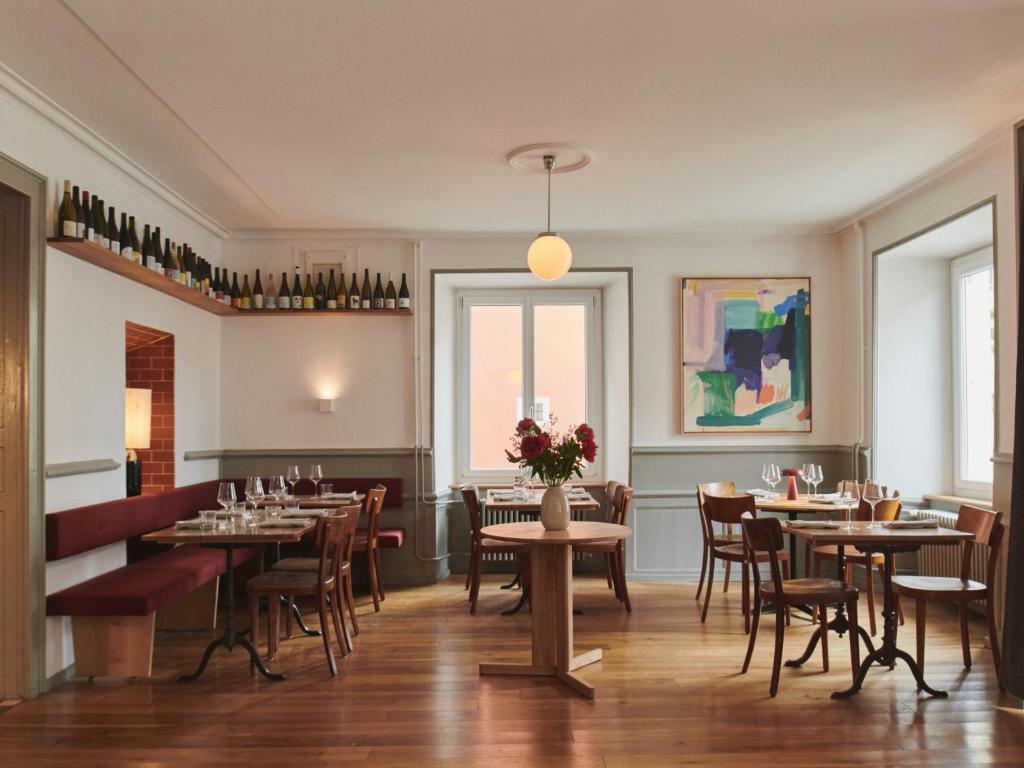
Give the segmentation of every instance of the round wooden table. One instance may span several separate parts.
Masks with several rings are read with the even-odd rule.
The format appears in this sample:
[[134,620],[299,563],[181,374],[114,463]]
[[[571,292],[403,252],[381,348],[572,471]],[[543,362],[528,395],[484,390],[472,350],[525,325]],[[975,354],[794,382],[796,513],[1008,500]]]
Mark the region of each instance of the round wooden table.
[[631,535],[630,527],[600,522],[572,521],[565,531],[546,531],[538,521],[493,525],[481,529],[482,537],[530,545],[531,574],[532,664],[480,663],[479,674],[545,676],[554,677],[588,698],[593,698],[596,690],[573,671],[602,659],[602,649],[595,649],[578,656],[573,657],[572,545],[623,539]]

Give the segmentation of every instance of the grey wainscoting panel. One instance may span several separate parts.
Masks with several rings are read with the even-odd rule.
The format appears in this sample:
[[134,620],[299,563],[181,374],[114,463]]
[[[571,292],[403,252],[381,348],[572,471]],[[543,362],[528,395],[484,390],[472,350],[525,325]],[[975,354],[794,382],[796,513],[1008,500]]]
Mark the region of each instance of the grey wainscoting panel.
[[630,579],[645,581],[693,581],[699,578],[702,549],[702,539],[695,492],[683,491],[637,491],[634,496],[632,520],[633,536],[627,540],[627,574]]
[[45,467],[45,478],[54,478],[117,470],[122,465],[119,461],[112,459],[95,459],[88,460],[48,464]]

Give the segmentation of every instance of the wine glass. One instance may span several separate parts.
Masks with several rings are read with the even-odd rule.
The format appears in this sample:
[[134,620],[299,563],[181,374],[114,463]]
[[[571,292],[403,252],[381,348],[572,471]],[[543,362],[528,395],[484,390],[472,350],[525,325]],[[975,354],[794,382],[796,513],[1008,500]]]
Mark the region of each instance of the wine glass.
[[230,520],[230,510],[234,505],[236,501],[236,496],[235,487],[233,482],[220,482],[218,488],[217,502],[224,508],[226,519],[225,528]]
[[771,465],[765,462],[762,466],[761,480],[766,484],[768,484],[770,475],[770,469]]
[[817,496],[817,490],[818,486],[823,480],[823,473],[821,465],[815,464],[810,465],[811,473],[809,481],[813,488],[813,495]]
[[772,489],[772,496],[777,499],[778,495],[775,491],[775,487],[780,483],[782,478],[780,469],[777,464],[769,464],[767,472],[768,476],[766,480]]
[[875,482],[870,479],[866,479],[862,496],[865,502],[869,505],[871,512],[871,523],[870,527],[874,529],[879,527],[874,518],[876,504],[884,498],[884,493],[881,485]]
[[840,499],[843,505],[845,505],[847,513],[846,526],[846,530],[852,530],[853,526],[852,524],[854,511],[859,505],[860,491],[858,484],[853,481],[841,481],[839,488]]
[[319,484],[323,477],[322,467],[318,464],[313,464],[310,468],[308,478],[314,485],[314,496],[319,498]]
[[279,475],[268,477],[266,489],[267,495],[273,498],[276,504],[280,505],[286,492],[284,476]]
[[292,465],[287,468],[286,473],[287,482],[291,487],[291,496],[295,496],[295,486],[301,479],[301,474],[298,465]]
[[813,473],[813,464],[806,463],[802,465],[800,472],[800,478],[805,482],[807,494],[811,496],[811,476]]
[[[259,503],[264,499],[265,495],[261,478],[258,476],[249,476],[246,482],[245,495],[247,502],[252,503],[254,512],[257,508]],[[243,514],[243,519],[249,519],[248,512],[248,507],[244,505]]]

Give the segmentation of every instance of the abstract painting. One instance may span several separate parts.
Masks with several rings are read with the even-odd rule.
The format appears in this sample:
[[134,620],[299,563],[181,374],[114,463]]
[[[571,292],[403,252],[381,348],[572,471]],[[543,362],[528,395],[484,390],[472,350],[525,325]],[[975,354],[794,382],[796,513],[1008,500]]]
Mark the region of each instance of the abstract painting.
[[682,416],[684,433],[734,431],[759,432],[811,432],[810,331],[810,278],[688,278],[682,280]]

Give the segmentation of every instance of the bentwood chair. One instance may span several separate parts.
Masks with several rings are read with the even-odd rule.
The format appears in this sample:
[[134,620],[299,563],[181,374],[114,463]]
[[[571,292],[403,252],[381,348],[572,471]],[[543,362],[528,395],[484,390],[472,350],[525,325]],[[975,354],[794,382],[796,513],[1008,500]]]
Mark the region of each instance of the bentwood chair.
[[476,613],[482,570],[482,561],[485,554],[498,554],[515,555],[519,563],[520,574],[526,574],[525,562],[529,551],[528,545],[501,541],[484,537],[481,532],[482,526],[482,516],[477,487],[470,485],[464,485],[460,489],[469,518],[471,530],[469,573],[470,589],[470,614]]
[[[246,585],[250,600],[251,641],[256,648],[259,641],[259,605],[261,597],[268,597],[268,659],[276,655],[279,637],[281,595],[310,596],[316,600],[320,621],[320,629],[328,665],[332,676],[336,676],[337,668],[331,645],[329,623],[333,623],[343,657],[348,653],[345,638],[347,634],[339,600],[329,600],[330,595],[336,591],[337,567],[348,546],[348,540],[354,536],[357,520],[354,514],[321,517],[318,521],[318,538],[321,543],[316,572],[293,570],[272,570],[251,578]],[[327,621],[330,613],[332,622]]]
[[[628,614],[632,612],[625,574],[624,540],[601,541],[573,546],[574,552],[604,554],[607,566],[611,571],[613,588],[616,596],[623,604]],[[620,484],[615,493],[611,519],[607,521],[619,525],[627,526],[634,493],[633,488]]]
[[385,595],[381,573],[380,558],[381,553],[378,535],[380,515],[386,491],[385,487],[379,484],[374,488],[368,491],[364,502],[367,521],[366,527],[357,530],[354,551],[366,553],[369,584],[375,612],[380,612],[380,602],[385,599]]
[[[740,564],[742,571],[742,606],[745,633],[750,631],[750,572],[757,569],[755,564],[769,562],[769,555],[781,562],[787,578],[790,574],[790,564],[789,553],[783,549],[777,553],[757,552],[752,556],[747,546],[742,541],[738,543],[720,544],[714,543],[709,549],[709,558],[707,580],[701,622],[705,623],[711,597],[716,560]],[[715,523],[726,525],[740,525],[743,513],[749,513],[752,517],[756,517],[756,506],[754,496],[748,495],[722,497],[710,495],[703,495],[704,514],[709,524],[707,529],[712,530]],[[788,622],[789,615],[788,610],[785,616]]]
[[[618,489],[624,485],[618,481],[610,480],[606,483],[605,494],[605,523],[613,523],[615,514],[615,499]],[[613,573],[613,565],[610,557],[606,556],[605,560],[607,585],[609,589],[615,589],[615,583]]]
[[[914,576],[908,575],[893,577],[892,582],[898,598],[905,597],[915,600],[916,616],[917,664],[924,671],[926,615],[927,603],[933,601],[956,602],[959,611],[964,668],[972,668],[967,611],[969,602],[980,601],[984,603],[994,666],[998,680],[1000,665],[1000,655],[992,602],[997,562],[1004,530],[1001,520],[1002,513],[965,505],[960,507],[955,527],[957,531],[972,533],[974,538],[963,543],[959,577]],[[976,544],[989,548],[985,584],[970,579],[972,559]]]
[[[346,541],[346,545],[341,558],[336,561],[336,576],[335,589],[331,596],[331,601],[337,601],[339,606],[347,606],[353,629],[352,635],[359,635],[353,588],[352,567],[351,561],[355,537],[354,533]],[[272,566],[272,570],[316,572],[318,568],[319,554],[315,557],[293,557],[280,560]],[[357,522],[361,508],[359,503],[338,508],[330,516],[349,515]],[[291,637],[291,621],[294,596],[289,595],[286,617],[286,637]],[[317,553],[321,553],[322,545],[320,539],[323,529],[319,525],[315,531],[314,548]],[[346,635],[345,639],[349,650],[353,650],[350,638]]]
[[841,581],[817,578],[783,579],[779,556],[785,552],[781,525],[778,519],[770,517],[758,519],[750,512],[743,512],[741,522],[749,558],[752,562],[766,555],[770,568],[770,582],[762,583],[759,568],[753,567],[754,591],[754,617],[741,674],[748,671],[758,631],[762,600],[774,603],[776,619],[774,652],[770,692],[771,697],[776,696],[779,684],[784,636],[784,607],[796,604],[812,604],[818,606],[822,619],[820,633],[824,672],[829,670],[827,604],[845,603],[850,625],[848,631],[850,642],[852,677],[856,680],[860,665],[857,614],[858,591]]
[[[854,566],[863,566],[866,570],[866,585],[870,632],[872,636],[876,636],[876,622],[874,580],[874,570],[880,572],[884,565],[884,555],[880,553],[872,553],[870,559],[863,553],[849,547],[844,547],[845,571],[841,578],[848,584],[852,584]],[[838,558],[838,545],[827,545],[815,547],[811,557],[806,557],[809,541],[805,550],[805,562],[809,564],[813,561],[813,577],[820,577],[822,562],[835,562]],[[898,491],[894,491],[894,498],[886,498],[876,503],[873,518],[877,521],[890,521],[898,518],[902,509]],[[871,506],[861,498],[858,508],[853,517],[858,521],[868,521],[872,519]],[[904,624],[902,609],[899,614],[899,622]],[[843,490],[848,480],[838,486]],[[883,493],[887,493],[887,489],[883,488]]]
[[[713,524],[709,524],[703,508],[703,499],[704,495],[721,496],[736,496],[736,483],[731,481],[702,483],[697,485],[697,502],[702,534],[702,542],[703,546],[701,572],[699,584],[695,599],[700,600],[705,581],[711,548],[715,545],[723,545],[738,544],[742,542],[741,534],[733,533],[731,525],[725,525],[721,531],[715,531]],[[727,593],[730,580],[731,561],[725,561],[725,567],[723,593]]]

